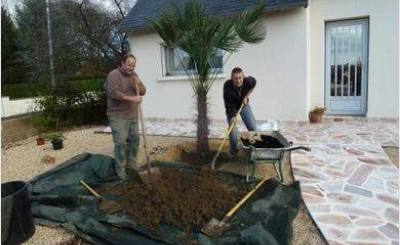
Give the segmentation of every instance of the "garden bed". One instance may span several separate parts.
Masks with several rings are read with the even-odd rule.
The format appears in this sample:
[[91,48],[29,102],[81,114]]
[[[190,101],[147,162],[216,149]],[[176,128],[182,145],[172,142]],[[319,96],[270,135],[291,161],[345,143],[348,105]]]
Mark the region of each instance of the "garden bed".
[[161,222],[172,225],[186,231],[198,231],[213,217],[220,219],[248,192],[248,186],[243,183],[234,183],[221,178],[213,171],[206,169],[195,171],[191,171],[183,169],[167,169],[161,169],[161,178],[153,181],[147,184],[142,184],[136,181],[132,181],[102,190],[105,195],[114,195],[122,197],[117,203],[123,208],[122,212],[131,216],[134,221],[151,229],[158,227]]
[[[65,134],[67,138],[64,149],[55,152],[48,143],[42,146],[36,146],[35,138],[30,138],[9,148],[3,152],[3,157],[8,160],[2,162],[2,181],[9,181],[19,179],[28,180],[37,175],[52,169],[58,165],[74,156],[85,152],[100,153],[113,156],[113,144],[111,135],[103,134],[93,134],[94,129],[85,129],[81,130],[71,131]],[[182,159],[183,152],[195,152],[196,138],[179,137],[148,136],[148,143],[151,160],[157,161],[176,162],[184,162]],[[321,244],[321,238],[318,230],[304,206],[302,205],[297,216],[294,221],[293,226],[293,235],[292,244]],[[29,244],[56,243],[73,236],[67,234],[64,230],[36,225],[37,231],[32,239],[30,239]],[[231,172],[242,175],[245,174],[247,163],[246,156],[240,151],[239,158],[236,162],[228,162],[221,158],[219,170]],[[272,165],[259,164],[256,168],[256,178],[262,178],[267,177],[272,179],[275,175]],[[290,165],[288,160],[284,160],[283,171],[288,184],[292,182]],[[215,152],[222,140],[210,140],[210,149]],[[50,164],[41,162],[41,158],[48,155],[55,158],[55,162]],[[144,152],[141,145],[138,157],[138,162],[144,163]],[[236,187],[245,180],[244,175],[234,181]],[[225,211],[232,207],[229,203],[220,213],[225,214]],[[224,155],[228,149],[228,142],[223,150]],[[178,201],[183,204],[188,203],[186,199]],[[221,218],[218,213],[213,217]],[[113,189],[118,192],[118,185]],[[92,194],[85,192],[89,197]],[[140,209],[146,208],[144,204]],[[203,167],[207,167],[206,163]],[[228,185],[232,183],[228,181]]]

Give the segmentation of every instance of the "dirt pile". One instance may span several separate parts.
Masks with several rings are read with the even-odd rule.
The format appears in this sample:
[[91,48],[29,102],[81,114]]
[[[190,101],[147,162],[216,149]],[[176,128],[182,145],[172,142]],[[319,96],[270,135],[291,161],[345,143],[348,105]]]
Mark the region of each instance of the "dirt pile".
[[248,139],[242,138],[241,139],[242,143],[246,146],[252,145],[253,146],[256,148],[281,148],[285,147],[279,142],[279,140],[271,136],[267,135],[261,135],[261,140],[255,140],[253,141]]
[[123,207],[123,212],[129,215],[139,224],[152,228],[157,227],[161,222],[173,225],[185,231],[199,230],[213,217],[220,219],[247,193],[248,189],[243,184],[237,183],[233,183],[229,184],[217,178],[214,172],[205,169],[195,172],[184,172],[174,169],[163,169],[161,179],[146,185],[135,182],[131,182],[101,191],[101,192],[125,197],[117,202]]
[[[202,155],[199,154],[195,151],[190,151],[182,150],[180,157],[182,162],[188,163],[193,166],[204,166],[211,165],[211,163],[215,155],[216,155],[217,151],[209,151]],[[218,166],[224,163],[232,161],[231,160],[226,152],[221,152],[216,162]]]

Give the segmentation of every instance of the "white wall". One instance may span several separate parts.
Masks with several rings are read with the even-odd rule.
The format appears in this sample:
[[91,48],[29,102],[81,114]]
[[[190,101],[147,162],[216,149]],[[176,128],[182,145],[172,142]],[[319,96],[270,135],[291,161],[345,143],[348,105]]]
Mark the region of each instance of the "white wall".
[[34,105],[34,99],[32,98],[20,99],[12,100],[11,101],[9,97],[2,97],[1,100],[1,117],[6,117],[27,113],[29,113],[30,108]]
[[[228,77],[232,68],[239,66],[245,70],[245,74],[254,76],[257,80],[258,84],[251,97],[251,104],[255,115],[258,120],[274,119],[287,120],[305,120],[307,113],[307,89],[306,85],[307,79],[307,54],[306,11],[303,7],[299,9],[270,14],[265,19],[265,25],[267,32],[266,40],[259,45],[245,45],[239,53],[233,54],[224,67],[226,76],[216,81],[209,95],[210,99],[210,115],[212,119],[225,119],[225,112],[222,95],[222,89],[224,82]],[[143,105],[147,117],[184,118],[194,118],[195,108],[192,89],[188,81],[183,80],[167,81],[161,81],[162,71],[160,46],[161,40],[156,34],[130,36],[129,41],[132,49],[132,53],[136,55],[138,59],[136,70],[149,90]]]
[[310,68],[311,90],[311,105],[324,105],[324,43],[325,21],[356,18],[361,17],[369,17],[369,69],[368,80],[367,117],[399,117],[399,75],[398,71],[399,65],[399,4],[399,0],[309,0],[309,6],[310,46],[311,64]]

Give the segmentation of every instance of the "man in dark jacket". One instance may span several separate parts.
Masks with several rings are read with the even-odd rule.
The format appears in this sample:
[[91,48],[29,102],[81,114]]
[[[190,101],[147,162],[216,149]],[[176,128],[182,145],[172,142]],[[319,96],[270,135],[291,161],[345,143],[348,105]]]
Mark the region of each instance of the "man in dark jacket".
[[142,82],[134,71],[136,63],[136,58],[131,54],[127,54],[122,59],[121,65],[109,73],[105,84],[107,95],[107,114],[112,133],[114,144],[114,152],[116,163],[116,171],[118,176],[123,180],[127,178],[127,169],[135,170],[137,169],[136,158],[139,142],[138,127],[138,106],[142,101],[142,97],[145,93],[146,89]]
[[[227,119],[229,126],[233,123],[233,120],[240,109],[242,102],[244,105],[240,113],[240,115],[248,130],[251,131],[256,131],[256,121],[249,104],[249,99],[248,97],[251,91],[255,88],[256,84],[256,79],[250,76],[248,77],[244,77],[244,73],[242,69],[237,67],[232,70],[231,75],[231,79],[226,81],[224,85],[223,93]],[[229,136],[230,138],[230,157],[235,159],[238,151],[237,147],[238,139],[238,131],[235,125]]]

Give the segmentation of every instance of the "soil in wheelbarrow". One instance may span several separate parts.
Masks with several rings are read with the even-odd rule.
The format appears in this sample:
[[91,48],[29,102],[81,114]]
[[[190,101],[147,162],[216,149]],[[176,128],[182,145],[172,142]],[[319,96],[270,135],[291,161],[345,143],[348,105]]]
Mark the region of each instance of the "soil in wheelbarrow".
[[256,148],[281,148],[285,147],[279,142],[279,140],[271,136],[267,135],[261,135],[261,140],[256,140],[253,142],[252,143],[249,139],[241,138],[242,143],[246,146],[253,146]]
[[146,184],[142,184],[135,182],[130,182],[107,189],[103,189],[101,193],[116,195],[123,197],[117,202],[123,208],[122,212],[131,216],[134,221],[151,229],[158,227],[161,222],[175,226],[184,231],[198,231],[213,217],[220,219],[250,190],[246,185],[239,183],[229,183],[220,179],[215,172],[208,169],[204,169],[197,171],[182,171],[175,169],[168,169],[166,168],[161,170],[161,178]]

